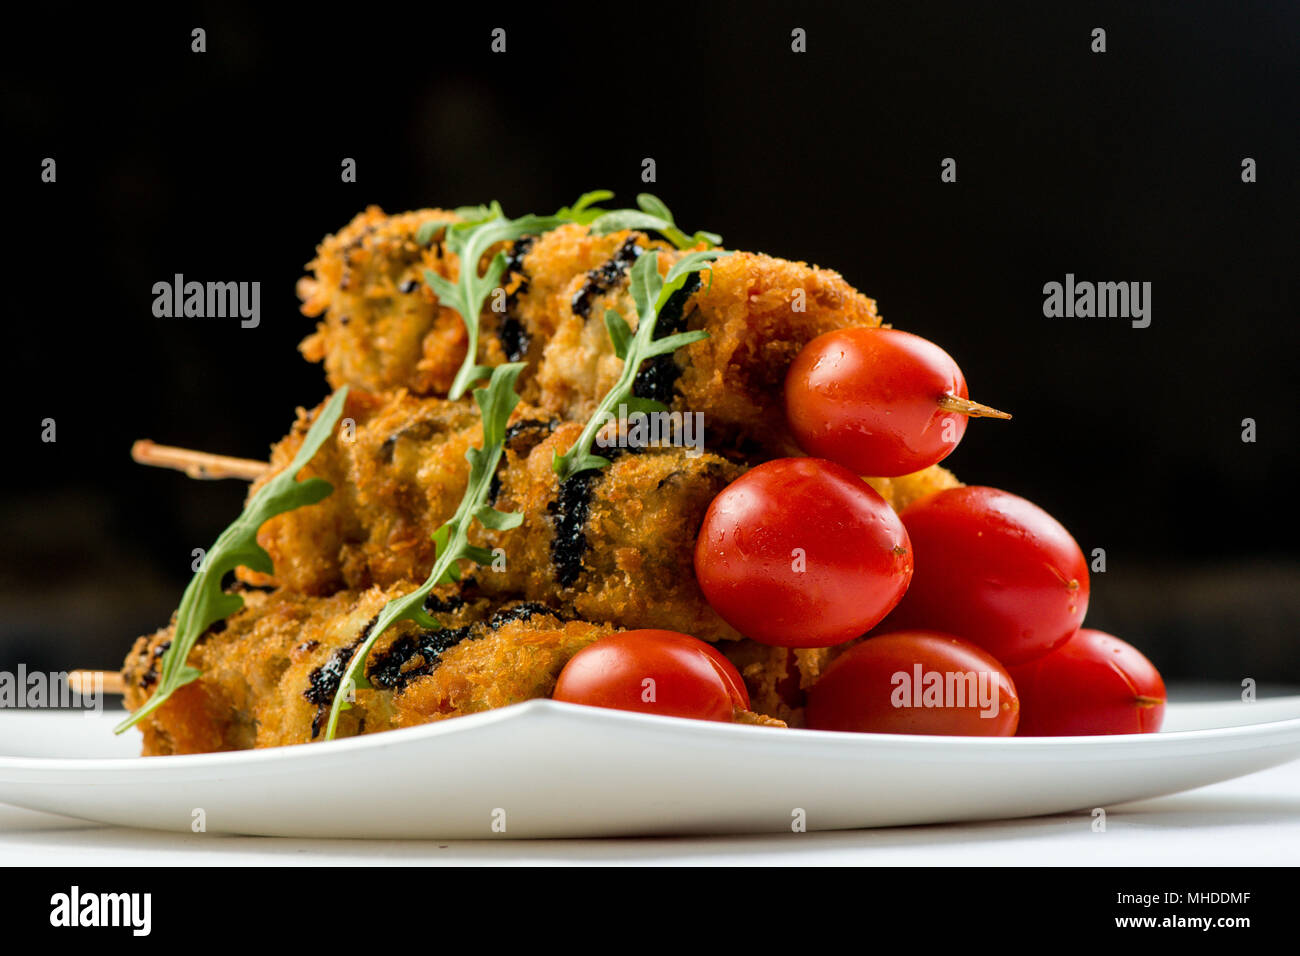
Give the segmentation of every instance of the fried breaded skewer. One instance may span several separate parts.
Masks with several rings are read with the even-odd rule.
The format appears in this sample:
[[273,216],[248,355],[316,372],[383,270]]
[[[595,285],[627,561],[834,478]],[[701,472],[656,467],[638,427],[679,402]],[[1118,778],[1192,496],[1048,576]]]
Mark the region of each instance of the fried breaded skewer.
[[[498,473],[492,505],[524,514],[522,525],[504,532],[484,532],[484,545],[499,549],[500,559],[481,575],[483,590],[499,596],[558,603],[585,618],[631,628],[658,626],[708,640],[739,638],[702,598],[693,571],[693,541],[712,498],[745,470],[745,465],[696,448],[595,449],[615,461],[610,465],[560,482],[551,469],[552,455],[569,449],[582,425],[553,419],[538,409],[521,406],[510,424],[505,461]],[[355,426],[347,437],[335,436],[324,444],[302,476],[323,478],[336,491],[317,505],[288,512],[266,522],[257,538],[276,568],[274,579],[241,568],[237,573],[243,582],[323,596],[344,588],[358,589],[424,579],[436,556],[432,535],[454,513],[469,472],[464,451],[481,441],[481,426],[467,403],[399,394],[373,395],[357,390],[349,395],[347,411]],[[921,495],[958,484],[952,474],[936,466],[908,477],[869,480],[886,501],[899,510]],[[290,434],[273,448],[271,465],[252,490],[292,460],[316,412],[303,411]]]
[[[202,675],[141,721],[145,755],[196,753],[304,743],[323,739],[322,727],[346,661],[386,602],[415,585],[405,581],[394,587],[340,592],[324,599],[285,591],[244,593],[246,605],[192,650],[189,661]],[[347,736],[428,723],[551,695],[560,670],[577,651],[617,628],[574,618],[569,612],[536,602],[485,598],[468,581],[463,587],[447,586],[434,593],[425,607],[442,626],[427,632],[404,620],[382,635],[368,657],[365,685],[357,688],[341,723]],[[158,679],[159,661],[173,634],[170,626],[136,641],[122,668],[128,708],[143,706]],[[780,726],[782,722],[752,711],[737,711],[736,721]]]
[[[710,337],[646,363],[637,375],[636,396],[665,402],[675,410],[704,413],[717,444],[741,450],[756,447],[778,455],[795,452],[779,399],[789,361],[814,337],[837,328],[880,326],[875,304],[833,271],[761,254],[732,251],[670,301],[660,318],[657,334],[703,329]],[[348,385],[377,392],[403,388],[418,396],[445,396],[465,354],[466,336],[460,315],[441,304],[422,277],[426,269],[454,282],[462,266],[439,239],[422,246],[416,239],[422,225],[455,217],[439,209],[389,215],[372,206],[321,245],[298,289],[305,315],[319,319],[318,328],[299,347],[308,360],[323,362],[332,388]],[[498,302],[474,319],[480,326],[478,363],[490,366],[513,360],[529,363],[518,383],[523,400],[565,420],[586,420],[622,371],[603,319],[612,307],[635,327],[636,313],[627,284],[631,266],[644,253],[656,249],[663,272],[686,253],[637,230],[595,235],[585,226],[573,224],[501,245],[508,261]]]

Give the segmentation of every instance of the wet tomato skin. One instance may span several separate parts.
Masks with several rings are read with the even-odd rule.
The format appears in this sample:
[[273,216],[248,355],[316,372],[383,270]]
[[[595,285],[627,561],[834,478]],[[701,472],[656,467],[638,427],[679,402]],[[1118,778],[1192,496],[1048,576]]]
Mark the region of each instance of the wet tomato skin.
[[1022,712],[1019,736],[1058,736],[1151,733],[1159,731],[1165,712],[1166,692],[1164,682],[1154,665],[1138,649],[1114,636],[1092,629],[1081,629],[1062,646],[1041,658],[1010,669],[1021,696]]
[[990,487],[969,486],[949,489],[921,498],[903,511],[902,518],[912,542],[916,565],[910,588],[885,625],[888,629],[924,628],[959,634],[1010,667],[1044,655],[1066,642],[1082,624],[1088,604],[1090,590],[1087,560],[1069,532],[1045,511],[1021,497]]
[[698,535],[694,557],[697,581],[712,608],[742,634],[760,643],[788,647],[824,647],[846,642],[870,630],[898,603],[912,576],[912,555],[907,533],[897,515],[869,485],[843,466],[822,459],[786,458],[760,464],[726,487],[710,504]]
[[863,475],[890,477],[912,473],[943,460],[957,447],[968,425],[967,415],[942,409],[936,402],[945,395],[968,398],[966,381],[956,362],[939,346],[919,336],[899,330],[879,328],[847,328],[824,333],[807,344],[793,360],[784,385],[786,417],[797,442],[806,452],[838,462]]
[[560,673],[552,699],[580,704],[659,715],[731,722],[735,709],[750,710],[750,701],[743,679],[733,664],[712,646],[691,636],[672,631],[645,629],[622,632],[604,637],[576,653]]
[[[949,634],[927,631],[904,631],[869,637],[837,657],[809,692],[805,715],[809,729],[862,732],[970,736],[1014,736],[1021,708],[1015,682],[1006,668],[984,650]],[[939,674],[945,691],[926,704],[927,674]],[[962,697],[957,697],[957,675],[975,674],[974,681],[960,681]]]

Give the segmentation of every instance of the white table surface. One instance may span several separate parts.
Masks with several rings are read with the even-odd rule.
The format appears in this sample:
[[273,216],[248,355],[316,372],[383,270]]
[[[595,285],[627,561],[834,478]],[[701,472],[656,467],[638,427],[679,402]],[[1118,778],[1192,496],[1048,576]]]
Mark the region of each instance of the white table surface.
[[117,866],[150,865],[201,865],[205,866],[382,864],[445,865],[917,865],[1175,865],[1300,865],[1300,760],[1276,768],[1193,791],[1116,807],[1108,812],[1106,832],[1093,832],[1091,815],[1083,812],[1011,821],[833,832],[711,838],[655,838],[558,841],[334,841],[171,833],[100,826],[0,804],[0,865]]

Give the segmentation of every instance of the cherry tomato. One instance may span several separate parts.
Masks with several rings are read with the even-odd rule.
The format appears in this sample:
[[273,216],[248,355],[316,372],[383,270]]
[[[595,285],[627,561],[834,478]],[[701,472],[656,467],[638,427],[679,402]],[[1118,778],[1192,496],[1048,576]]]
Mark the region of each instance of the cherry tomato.
[[809,692],[806,713],[807,726],[812,729],[863,732],[976,736],[1014,736],[1021,708],[1015,683],[1006,669],[987,652],[952,635],[925,631],[910,631],[871,636],[836,659]]
[[799,445],[810,453],[842,464],[862,475],[888,477],[909,474],[941,461],[954,450],[965,432],[969,415],[1009,418],[1005,413],[969,401],[964,376],[955,361],[942,348],[919,336],[893,329],[848,328],[828,332],[810,341],[795,358],[785,380],[786,418]]
[[928,628],[959,634],[1011,667],[1043,655],[1067,641],[1082,624],[1089,600],[1088,565],[1078,545],[1063,526],[1036,505],[1013,494],[988,487],[972,486],[945,490],[919,499],[901,513],[916,555],[916,570],[909,590],[886,625],[890,629]]
[[1158,731],[1164,718],[1166,693],[1162,677],[1149,660],[1134,647],[1111,635],[1093,629],[1082,629],[1052,653],[1011,669],[1022,700],[1021,736],[1055,736],[1147,733]]
[[789,458],[762,463],[726,487],[710,504],[696,542],[695,572],[703,594],[717,613],[741,633],[764,644],[791,647],[825,647],[858,637],[879,622],[899,601],[912,575],[911,549],[904,526],[886,502],[859,477],[842,466],[821,459]]
[[750,703],[743,679],[733,664],[712,646],[693,637],[673,631],[646,629],[619,633],[601,638],[574,655],[560,673],[552,699],[587,705],[670,716],[719,721],[732,721],[734,709],[750,710]]

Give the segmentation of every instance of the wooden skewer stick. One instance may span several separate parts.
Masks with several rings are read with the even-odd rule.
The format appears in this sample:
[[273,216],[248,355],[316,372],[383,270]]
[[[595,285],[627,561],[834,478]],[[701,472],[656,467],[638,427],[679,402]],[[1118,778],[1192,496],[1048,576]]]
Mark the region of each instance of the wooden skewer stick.
[[244,480],[253,480],[263,475],[270,468],[266,462],[206,453],[178,447],[160,445],[146,439],[136,441],[132,447],[132,457],[137,462],[149,466],[169,468],[182,471],[193,479],[213,479],[236,478]]
[[972,417],[988,417],[1002,419],[1011,419],[1012,415],[956,395],[944,395],[938,400],[939,407],[946,411],[956,412]]
[[95,670],[74,670],[68,674],[69,686],[80,694],[101,689],[104,693],[113,694],[124,694],[124,684],[120,673]]

